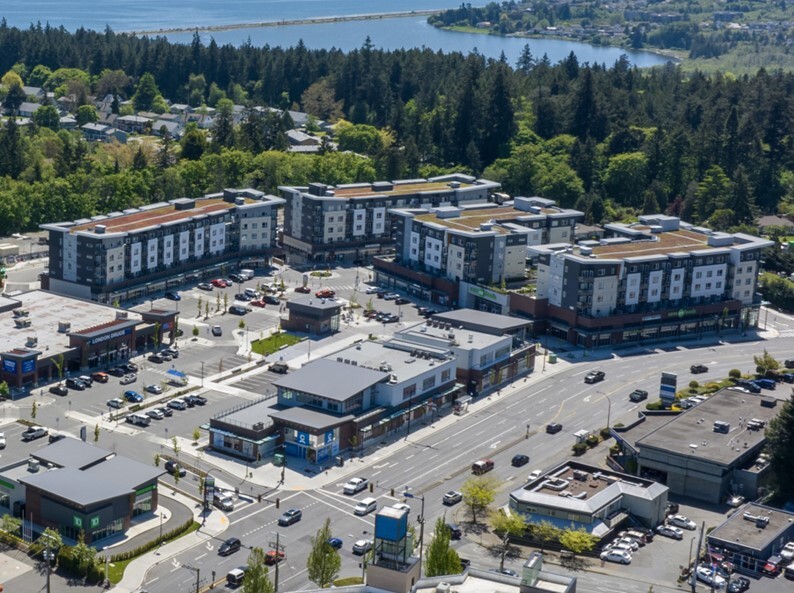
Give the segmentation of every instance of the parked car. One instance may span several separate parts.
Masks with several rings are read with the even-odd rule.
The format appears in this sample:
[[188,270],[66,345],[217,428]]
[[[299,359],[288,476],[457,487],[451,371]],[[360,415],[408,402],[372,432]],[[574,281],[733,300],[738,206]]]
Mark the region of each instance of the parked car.
[[668,501],[665,508],[665,514],[668,515],[673,514],[677,514],[679,511],[679,504],[677,503]]
[[254,300],[250,301],[250,305],[255,307],[262,308],[266,307],[266,303],[264,300],[260,299],[256,299],[258,300]]
[[274,565],[279,562],[282,562],[286,557],[284,551],[277,551],[271,549],[265,554],[265,558],[264,560],[266,565]]
[[387,292],[387,293],[383,295],[383,299],[386,300],[395,300],[401,297],[398,293],[391,292]]
[[126,418],[127,422],[137,426],[141,426],[146,427],[150,425],[151,420],[148,415],[140,414],[129,414]]
[[656,532],[660,535],[671,538],[677,540],[683,540],[683,532],[680,528],[668,525],[660,525],[656,528]]
[[791,562],[794,558],[794,540],[785,544],[779,553],[782,559],[787,562]]
[[61,396],[66,396],[69,392],[68,388],[61,384],[57,384],[50,387],[48,392]]
[[293,524],[301,520],[302,516],[302,511],[298,509],[289,509],[280,516],[278,520],[278,526],[288,526]]
[[697,527],[696,523],[685,516],[680,514],[676,514],[668,517],[667,522],[675,526],[683,528],[689,530],[695,530]]
[[228,310],[229,313],[236,315],[244,315],[246,314],[251,310],[247,307],[236,305],[232,305]]
[[193,407],[195,405],[204,406],[208,401],[206,397],[199,395],[188,395],[184,398],[189,407]]
[[494,573],[501,574],[513,577],[519,577],[519,573],[514,570],[507,568],[503,568],[501,569],[497,568],[489,569],[489,571]]
[[363,555],[367,553],[371,549],[373,544],[372,540],[368,539],[362,539],[358,540],[353,544],[352,549],[353,554],[359,555]]
[[41,438],[48,435],[48,431],[46,428],[39,426],[29,426],[27,430],[23,432],[21,436],[22,440],[27,442]]
[[[379,289],[378,287],[370,286],[366,286],[365,290],[365,294],[369,295],[378,293]],[[794,368],[794,367],[790,367],[793,368]]]
[[152,408],[148,410],[147,411],[147,415],[151,418],[158,420],[160,420],[164,419],[165,415],[160,408]]
[[173,411],[172,409],[167,407],[168,406],[160,406],[162,407],[157,407],[153,409],[163,414],[163,416],[168,417],[174,416],[173,415]]
[[601,560],[629,565],[631,563],[632,557],[630,553],[624,550],[615,550],[611,549],[603,552],[600,555]]
[[218,325],[214,325],[211,331],[213,336],[218,337],[222,335],[222,328]]
[[239,293],[234,296],[234,299],[237,301],[249,302],[248,301],[252,300],[253,297],[247,294],[243,293]]
[[392,508],[403,511],[405,511],[410,514],[411,509],[410,505],[409,505],[405,503],[396,503],[392,505]]
[[64,439],[68,435],[62,434],[50,434],[48,438],[48,443],[51,444],[59,441]]
[[172,475],[177,474],[181,477],[186,477],[186,469],[173,460],[167,460],[164,466],[165,471]]
[[333,298],[335,295],[335,291],[329,288],[322,288],[314,293],[317,298]]
[[343,540],[337,537],[332,537],[327,540],[328,545],[330,545],[333,549],[338,550],[342,548],[343,544]]
[[165,359],[163,355],[158,353],[154,353],[149,356],[148,359],[151,362],[159,364],[164,363]]
[[718,574],[717,574],[715,570],[709,566],[704,566],[702,565],[697,567],[696,575],[697,579],[715,588],[720,589],[724,588],[726,583],[724,578]]
[[395,304],[400,305],[407,305],[411,303],[412,302],[408,299],[403,297],[399,297],[394,300]]
[[262,299],[266,304],[277,305],[281,304],[280,303],[280,299],[278,297],[271,295],[263,295]]
[[535,470],[530,473],[528,477],[528,481],[531,482],[541,477],[542,473],[540,470]]
[[730,580],[727,589],[727,593],[744,593],[750,586],[750,581],[748,578],[741,576],[737,576]]
[[6,441],[6,437],[4,432],[0,432],[0,449],[5,449],[7,443]]
[[636,389],[629,396],[630,401],[635,402],[640,402],[646,400],[648,397],[648,392],[644,390]]
[[288,372],[289,368],[287,364],[283,362],[276,362],[269,365],[268,370],[275,373],[281,374],[285,374]]
[[702,364],[696,364],[690,366],[690,372],[693,374],[698,374],[705,373],[709,370],[707,366]]
[[442,501],[444,505],[450,506],[458,503],[462,501],[462,493],[457,491],[452,490],[447,492],[443,496]]
[[204,282],[197,284],[197,288],[203,290],[207,291],[211,291],[215,288],[212,284]]
[[140,403],[144,400],[143,396],[139,393],[132,390],[128,390],[123,393],[123,397],[129,402],[134,403]]
[[130,362],[125,363],[127,364],[121,365],[127,373],[137,373],[138,369],[138,368],[137,364]]
[[228,284],[227,284],[226,280],[222,279],[215,279],[211,280],[211,285],[215,287],[222,288],[226,288]]
[[158,395],[163,393],[163,389],[158,385],[154,384],[152,384],[145,387],[145,391],[146,391],[152,394]]
[[67,388],[72,389],[79,391],[82,391],[86,389],[86,385],[78,379],[68,378],[65,383]]
[[93,383],[93,380],[91,376],[87,375],[80,375],[77,379],[80,381],[88,388],[92,387]]
[[782,567],[783,561],[781,557],[776,555],[772,555],[774,556],[769,557],[764,565],[761,570],[762,574],[772,577],[776,577],[780,572]]
[[344,494],[353,495],[358,493],[366,489],[369,483],[367,478],[360,477],[356,477],[351,479],[344,485],[343,490]]
[[99,383],[106,383],[109,381],[109,377],[107,373],[99,371],[92,373],[91,378]]
[[109,408],[118,409],[124,407],[125,403],[124,401],[119,398],[112,398],[106,402],[106,404]]
[[632,538],[626,537],[620,537],[616,539],[615,538],[609,548],[615,549],[621,546],[626,546],[632,553],[639,549],[640,545],[638,541]]
[[530,460],[528,455],[523,454],[516,454],[511,461],[512,466],[516,467],[520,467],[527,464]]
[[551,434],[555,434],[561,431],[563,427],[561,423],[553,422],[546,425],[546,433]]
[[237,538],[228,538],[218,549],[218,554],[224,556],[236,552],[240,550],[242,545],[240,540]]
[[133,383],[137,381],[137,375],[132,373],[123,376],[120,380],[120,384],[123,385],[127,385]]
[[178,293],[174,292],[166,292],[164,296],[165,296],[166,299],[174,301],[181,301],[181,297]]
[[185,410],[188,406],[185,400],[180,398],[176,398],[168,401],[167,407],[174,409],[181,410]]
[[458,540],[462,538],[462,531],[460,527],[454,523],[446,523],[446,527],[450,532],[450,538],[453,540]]
[[745,497],[740,495],[732,495],[734,496],[729,496],[726,502],[728,506],[733,508],[737,508],[742,505],[745,501]]
[[115,367],[113,367],[107,370],[107,374],[113,376],[117,377],[121,377],[127,372],[126,368],[119,366]]
[[602,381],[605,377],[605,373],[602,371],[591,371],[584,377],[584,382],[589,384],[596,383]]

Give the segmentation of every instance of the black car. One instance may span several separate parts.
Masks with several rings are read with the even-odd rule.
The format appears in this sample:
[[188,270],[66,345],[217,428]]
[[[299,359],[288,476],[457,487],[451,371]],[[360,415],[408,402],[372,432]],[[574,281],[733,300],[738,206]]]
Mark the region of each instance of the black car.
[[241,541],[237,538],[229,538],[220,546],[218,550],[218,554],[223,556],[231,554],[240,550],[242,546]]
[[410,304],[410,300],[403,297],[398,297],[398,298],[394,300],[395,304],[400,305],[406,305]]
[[244,293],[239,293],[234,296],[234,299],[238,301],[242,301],[247,302],[253,299],[252,298],[252,297]]
[[280,374],[285,374],[288,372],[289,368],[287,364],[283,362],[276,362],[271,364],[268,368],[269,371]]
[[301,520],[302,516],[302,511],[298,509],[289,509],[279,517],[278,521],[278,525],[283,526],[288,526],[293,524]]
[[246,278],[245,278],[239,274],[233,273],[228,276],[230,280],[237,283],[241,283],[245,282]]
[[457,540],[461,539],[462,535],[462,531],[460,527],[456,524],[452,523],[447,523],[446,526],[450,532],[450,538],[453,540]]
[[165,358],[160,354],[155,353],[149,356],[148,359],[151,362],[157,363],[159,364],[164,362]]
[[551,434],[555,434],[561,431],[563,427],[561,423],[553,422],[546,425],[546,433]]
[[60,396],[64,396],[68,395],[68,389],[63,385],[60,384],[50,387],[49,392]]
[[76,390],[81,391],[86,389],[86,385],[82,381],[72,378],[66,379],[66,387],[72,389]]
[[727,588],[727,593],[742,593],[748,589],[750,585],[750,581],[745,577],[741,576],[737,576],[730,581]]
[[271,295],[263,295],[262,300],[267,304],[277,305],[281,303],[278,297]]
[[761,387],[756,383],[752,381],[744,379],[738,379],[734,381],[736,385],[744,388],[754,394],[758,394],[761,393]]
[[121,377],[125,375],[127,373],[126,368],[119,366],[108,369],[106,372],[109,375],[117,377]]
[[50,434],[48,438],[48,441],[50,444],[61,440],[67,437],[63,434]]
[[640,402],[646,400],[648,397],[648,392],[644,390],[636,389],[629,396],[630,401],[635,402]]
[[228,308],[229,313],[237,315],[245,315],[249,311],[247,307],[245,307],[237,305],[234,305]]
[[693,374],[699,374],[708,372],[708,367],[704,365],[700,364],[695,364],[690,367],[690,372]]
[[516,467],[520,467],[527,464],[530,459],[528,455],[522,454],[517,454],[512,458],[511,462],[512,466]]
[[169,474],[173,475],[178,472],[179,477],[186,477],[186,470],[181,466],[177,463],[171,460],[167,460],[165,464],[164,468]]
[[589,384],[596,383],[602,381],[605,377],[605,373],[602,371],[591,371],[584,377],[584,382]]
[[668,501],[665,508],[665,514],[668,515],[673,514],[677,514],[679,511],[679,504],[674,502],[670,502]]
[[201,406],[205,405],[208,401],[206,397],[199,395],[189,395],[184,398],[190,407],[192,408],[191,401],[193,405],[197,405]]

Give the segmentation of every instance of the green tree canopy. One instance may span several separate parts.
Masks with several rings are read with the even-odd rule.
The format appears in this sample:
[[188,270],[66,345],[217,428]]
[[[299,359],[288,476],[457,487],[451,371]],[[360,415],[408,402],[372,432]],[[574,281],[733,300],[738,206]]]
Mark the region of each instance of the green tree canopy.
[[36,110],[33,114],[33,121],[38,125],[42,127],[48,128],[54,131],[58,130],[60,125],[59,121],[60,119],[60,115],[57,109],[51,105],[43,105]]
[[330,517],[326,519],[323,525],[311,539],[311,549],[307,561],[307,568],[308,578],[320,588],[324,588],[333,583],[339,574],[341,567],[341,558],[337,550],[328,543],[332,536]]
[[139,81],[134,95],[132,99],[134,107],[136,111],[146,111],[151,110],[156,98],[160,95],[154,76],[148,72],[142,75]]
[[485,475],[471,477],[464,483],[461,489],[464,504],[468,507],[472,515],[473,521],[477,523],[477,515],[488,508],[495,498],[496,490],[498,483],[496,479],[490,476]]
[[269,577],[268,568],[265,562],[266,555],[263,549],[255,546],[250,552],[247,563],[248,568],[245,573],[241,593],[274,593],[274,586]]
[[769,371],[774,371],[780,368],[780,364],[778,360],[773,357],[765,348],[763,354],[754,356],[753,360],[758,368],[765,374]]
[[503,509],[497,509],[490,514],[489,520],[492,530],[502,539],[500,559],[500,569],[504,569],[504,565],[505,557],[509,547],[509,537],[521,535],[526,531],[526,524],[524,519],[521,515],[510,512],[507,512]]
[[439,517],[436,521],[433,537],[427,547],[425,553],[425,575],[431,577],[444,575],[459,574],[462,570],[460,558],[455,550],[450,547],[451,534],[443,518]]
[[592,535],[583,528],[575,529],[570,529],[564,530],[559,539],[561,545],[565,548],[577,554],[595,549],[594,548],[599,538]]

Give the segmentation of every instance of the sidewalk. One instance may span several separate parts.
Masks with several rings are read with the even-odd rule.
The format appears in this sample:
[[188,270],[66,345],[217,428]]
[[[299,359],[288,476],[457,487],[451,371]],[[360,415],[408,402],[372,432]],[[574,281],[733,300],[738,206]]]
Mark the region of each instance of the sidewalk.
[[[195,546],[206,543],[208,548],[217,544],[210,542],[228,528],[229,521],[225,514],[215,508],[206,517],[205,525],[198,530],[151,551],[134,560],[127,566],[123,578],[112,590],[117,593],[130,593],[140,587],[144,582],[147,572],[153,567],[170,560],[175,556]],[[171,498],[193,510],[194,519],[201,524],[203,519],[201,505],[194,500],[178,493],[172,494],[165,486],[159,490],[161,496],[165,496]],[[178,567],[178,562],[173,565]]]

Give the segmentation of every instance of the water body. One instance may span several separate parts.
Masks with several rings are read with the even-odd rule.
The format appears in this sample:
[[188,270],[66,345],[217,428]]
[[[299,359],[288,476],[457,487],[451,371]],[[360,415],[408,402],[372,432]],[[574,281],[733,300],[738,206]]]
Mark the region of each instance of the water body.
[[[80,27],[102,31],[107,24],[116,32],[168,29],[282,21],[318,17],[341,16],[458,7],[461,0],[229,0],[173,0],[167,4],[154,0],[109,0],[96,9],[96,4],[83,0],[7,0],[0,5],[0,14],[11,25],[26,27],[33,22],[49,23],[72,31]],[[646,67],[663,64],[669,59],[649,52],[640,52],[611,47],[599,47],[567,40],[511,38],[439,30],[427,24],[426,17],[416,16],[330,23],[235,29],[201,34],[205,43],[214,38],[217,43],[239,45],[250,39],[253,44],[288,47],[296,45],[301,39],[309,49],[328,49],[333,47],[346,51],[361,47],[368,35],[375,47],[387,50],[418,47],[425,47],[436,51],[469,53],[475,49],[486,57],[498,59],[503,52],[512,66],[526,43],[538,59],[545,53],[554,64],[573,51],[581,62],[612,64],[624,53],[635,66]],[[166,35],[170,41],[186,43],[192,39],[192,33],[173,33]],[[477,0],[472,5],[484,5],[487,0]]]

